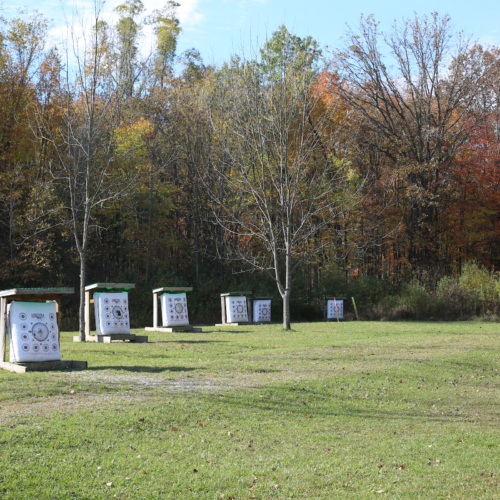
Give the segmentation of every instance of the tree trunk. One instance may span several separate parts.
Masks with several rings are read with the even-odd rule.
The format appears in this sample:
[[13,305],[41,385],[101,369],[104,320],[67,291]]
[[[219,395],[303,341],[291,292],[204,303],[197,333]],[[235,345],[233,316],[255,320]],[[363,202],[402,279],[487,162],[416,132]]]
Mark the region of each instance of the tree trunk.
[[199,211],[198,188],[198,175],[196,169],[195,200],[195,282],[197,287],[199,284]]
[[149,206],[148,229],[147,254],[146,271],[146,281],[150,281],[151,250],[152,242],[152,234],[153,212],[154,209],[153,204],[153,174],[151,170],[150,175],[149,198]]
[[290,293],[289,289],[287,289],[282,296],[283,302],[283,328],[289,330],[291,329],[290,320]]
[[85,321],[85,293],[86,271],[86,256],[85,252],[80,252],[80,297],[79,320],[79,337],[81,342],[86,342],[85,329],[86,326]]

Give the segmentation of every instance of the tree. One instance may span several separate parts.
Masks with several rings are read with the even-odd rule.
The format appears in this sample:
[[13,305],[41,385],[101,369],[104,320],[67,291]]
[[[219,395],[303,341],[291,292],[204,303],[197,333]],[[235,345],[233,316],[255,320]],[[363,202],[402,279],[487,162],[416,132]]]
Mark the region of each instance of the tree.
[[[46,54],[44,49],[47,33],[47,20],[37,12],[29,14],[24,10],[19,10],[16,17],[8,21],[2,18],[0,22],[0,106],[2,117],[0,125],[0,230],[6,229],[8,236],[8,249],[4,256],[12,261],[18,258],[18,249],[22,242],[22,229],[24,225],[24,216],[25,201],[30,198],[30,177],[33,170],[33,159],[35,150],[27,121],[27,113],[36,97],[43,76],[41,70]],[[0,256],[4,253],[0,242]],[[19,273],[19,262],[15,273]]]
[[[123,98],[123,90],[114,74],[100,16],[100,5],[96,3],[91,40],[76,37],[74,26],[70,26],[73,59],[60,79],[53,98],[49,103],[40,102],[34,112],[36,132],[39,139],[47,142],[54,151],[55,159],[50,166],[52,181],[57,187],[61,198],[61,221],[70,225],[78,253],[80,264],[80,296],[79,329],[80,340],[85,342],[85,327],[84,306],[87,271],[87,256],[94,213],[98,207],[108,206],[122,198],[136,177],[129,172],[125,175],[117,166],[120,162],[120,156],[125,157],[134,153],[128,148],[120,150],[117,141],[117,129],[122,125],[120,121]],[[73,75],[68,68],[74,69]]]
[[181,5],[172,0],[168,0],[163,8],[154,10],[148,20],[149,24],[153,25],[153,29],[155,36],[156,53],[155,64],[155,81],[160,83],[162,87],[167,74],[172,69],[172,65],[176,53],[178,36],[181,32],[180,22],[177,16],[177,8]]
[[474,45],[460,33],[455,33],[449,17],[433,13],[430,18],[424,16],[394,24],[389,34],[383,35],[373,17],[362,18],[358,30],[349,29],[345,36],[345,47],[335,52],[332,63],[336,66],[344,84],[337,87],[338,96],[348,103],[364,132],[360,137],[364,148],[385,157],[393,169],[394,183],[400,192],[405,187],[401,202],[405,207],[404,219],[408,249],[408,259],[414,270],[420,271],[427,266],[436,266],[438,257],[440,202],[441,188],[447,181],[443,173],[476,128],[481,124],[483,117],[478,101],[488,85],[483,57]]
[[120,83],[125,87],[122,91],[125,97],[130,97],[133,92],[135,84],[140,73],[137,67],[138,40],[141,34],[142,25],[136,21],[137,16],[143,13],[145,9],[141,0],[127,0],[115,8],[115,11],[119,13],[120,17],[115,28],[117,33],[118,42],[117,45],[118,71],[118,76]]
[[208,113],[216,139],[209,172],[204,175],[206,188],[212,197],[214,221],[224,230],[226,257],[239,262],[242,270],[260,270],[268,272],[274,279],[283,302],[283,327],[290,330],[290,299],[294,274],[309,260],[335,242],[333,222],[354,208],[359,199],[361,182],[357,179],[348,162],[334,154],[338,130],[336,117],[338,100],[327,96],[325,86],[319,85],[316,64],[320,54],[312,40],[304,40],[289,34],[283,26],[265,45],[259,62],[234,60],[233,64],[216,73],[211,92],[207,96]]

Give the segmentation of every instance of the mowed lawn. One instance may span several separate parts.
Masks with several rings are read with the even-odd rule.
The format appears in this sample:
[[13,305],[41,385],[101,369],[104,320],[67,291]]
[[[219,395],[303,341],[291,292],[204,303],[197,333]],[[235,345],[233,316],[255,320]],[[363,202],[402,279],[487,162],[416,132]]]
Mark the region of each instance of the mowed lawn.
[[447,498],[500,499],[500,325],[491,323],[337,322],[294,324],[290,333],[277,326],[205,327],[202,334],[150,334],[150,344],[73,344],[70,332],[62,335],[63,359],[88,360],[87,371],[16,374],[0,371],[0,499],[6,499],[232,499]]

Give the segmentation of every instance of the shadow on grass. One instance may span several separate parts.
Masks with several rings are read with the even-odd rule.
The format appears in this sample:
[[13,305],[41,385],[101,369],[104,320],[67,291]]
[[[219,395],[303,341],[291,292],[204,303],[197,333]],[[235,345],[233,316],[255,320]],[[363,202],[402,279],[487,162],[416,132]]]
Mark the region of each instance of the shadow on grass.
[[363,421],[389,422],[394,421],[408,421],[449,423],[454,422],[477,422],[477,418],[469,413],[451,412],[443,415],[439,414],[430,414],[421,410],[400,408],[388,409],[377,407],[372,404],[366,405],[366,401],[360,398],[349,401],[337,399],[335,407],[329,407],[324,405],[320,407],[315,407],[310,404],[304,405],[300,402],[283,399],[279,401],[273,401],[258,399],[233,393],[225,393],[221,394],[210,394],[202,396],[207,400],[212,402],[217,398],[222,398],[226,407],[232,407],[242,409],[250,413],[268,412],[279,418],[286,420],[290,418],[298,419],[344,417],[349,417],[359,419]]
[[173,372],[189,372],[197,369],[192,367],[174,366],[163,367],[151,366],[130,366],[116,365],[114,366],[96,366],[87,368],[90,371],[101,371],[108,370],[123,371],[139,373],[150,373]]
[[228,341],[208,340],[183,340],[171,339],[173,340],[168,340],[150,341],[147,343],[154,344],[179,344],[183,343],[190,344],[199,344],[220,343],[224,343]]
[[224,328],[221,328],[221,329],[210,331],[205,331],[202,333],[224,333],[243,334],[254,333],[256,332],[237,330],[228,330]]

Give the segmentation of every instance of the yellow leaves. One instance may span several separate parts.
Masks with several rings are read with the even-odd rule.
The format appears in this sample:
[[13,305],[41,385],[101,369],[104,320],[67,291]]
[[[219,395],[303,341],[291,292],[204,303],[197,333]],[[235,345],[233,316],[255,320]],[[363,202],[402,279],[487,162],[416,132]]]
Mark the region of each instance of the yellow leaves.
[[154,140],[154,127],[151,122],[142,117],[138,120],[130,125],[124,125],[118,128],[116,132],[116,149],[118,154],[125,160],[133,164],[144,161],[147,155],[147,145],[148,141]]

